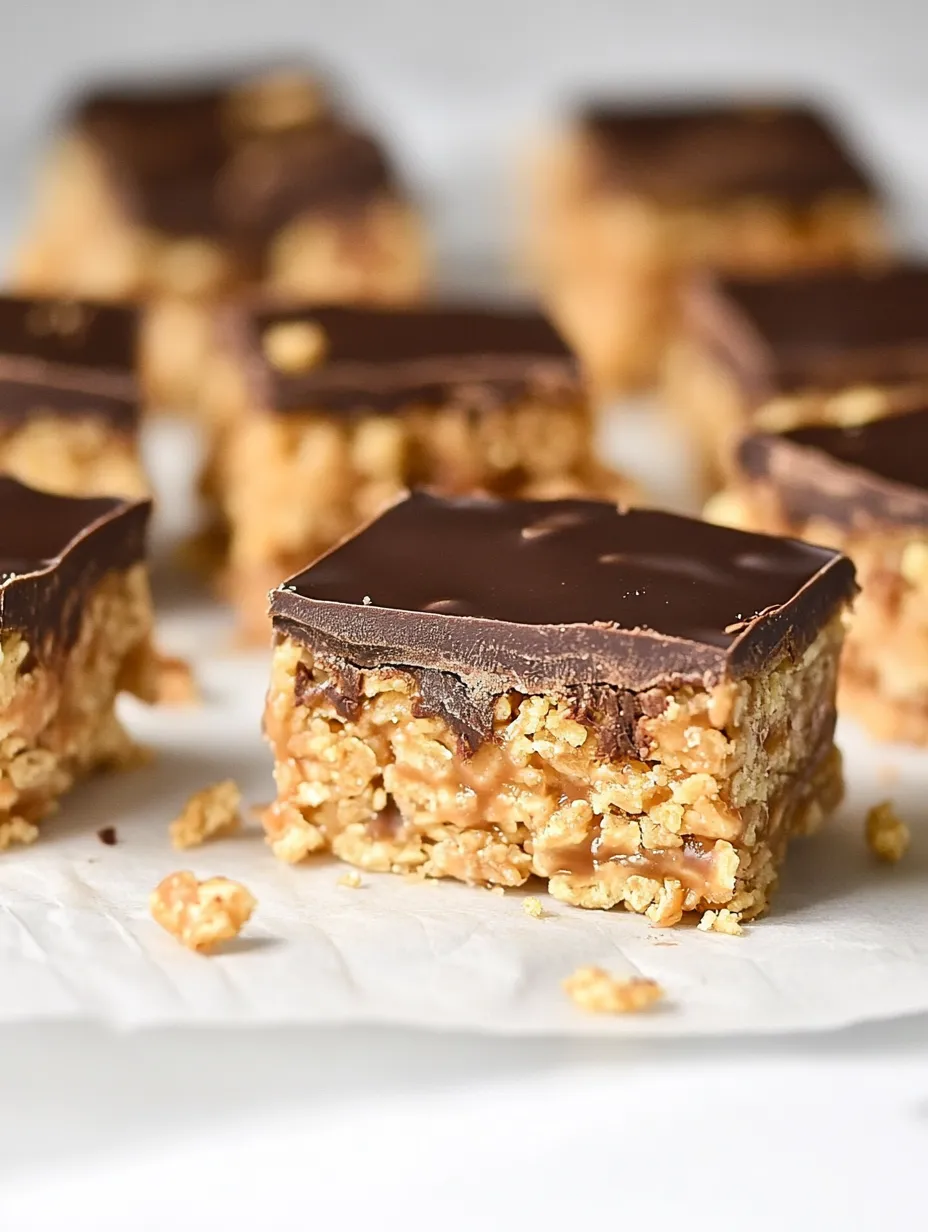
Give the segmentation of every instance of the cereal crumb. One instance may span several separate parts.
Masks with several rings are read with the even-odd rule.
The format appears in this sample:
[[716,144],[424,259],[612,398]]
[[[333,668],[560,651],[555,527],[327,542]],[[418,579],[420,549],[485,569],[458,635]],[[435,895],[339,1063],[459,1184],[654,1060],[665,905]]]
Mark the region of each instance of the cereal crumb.
[[215,877],[200,882],[190,870],[169,874],[150,895],[150,909],[154,920],[186,947],[199,952],[210,950],[219,943],[236,937],[255,910],[256,900],[242,884],[223,877]]
[[202,703],[202,696],[189,663],[180,657],[159,655],[157,662],[157,700],[159,704],[170,706],[192,706]]
[[719,910],[708,910],[704,912],[696,928],[702,931],[712,931],[733,936],[743,936],[743,929],[740,922],[740,915],[727,909]]
[[909,846],[911,834],[908,827],[899,817],[891,801],[885,801],[871,808],[866,815],[865,830],[867,844],[875,856],[882,861],[893,863],[899,861],[905,854]]
[[179,850],[197,846],[212,838],[232,833],[238,830],[241,824],[239,809],[241,801],[240,791],[236,783],[230,779],[208,787],[194,794],[186,803],[179,817],[171,823],[169,829],[172,846]]
[[537,897],[529,896],[523,900],[523,911],[532,918],[539,919],[543,918],[546,914],[541,902]]
[[656,981],[639,977],[627,979],[618,979],[601,968],[593,966],[585,966],[579,968],[563,982],[563,989],[578,1007],[590,1013],[618,1014],[639,1012],[649,1008],[663,997],[663,989]]
[[100,842],[108,846],[115,846],[118,842],[118,837],[117,832],[114,826],[106,826],[97,830],[97,836]]
[[487,891],[495,896],[505,896],[505,890],[502,885],[494,884],[490,885],[486,886]]
[[14,845],[28,845],[36,841],[39,832],[36,826],[22,818],[14,817],[7,821],[0,824],[0,852],[4,851]]
[[337,884],[342,887],[353,889],[361,888],[362,884],[362,878],[357,870],[353,869],[348,871],[338,878]]
[[285,373],[296,374],[309,370],[322,360],[326,349],[326,339],[323,330],[313,322],[296,320],[280,322],[271,326],[265,331],[262,341],[264,353],[273,367]]

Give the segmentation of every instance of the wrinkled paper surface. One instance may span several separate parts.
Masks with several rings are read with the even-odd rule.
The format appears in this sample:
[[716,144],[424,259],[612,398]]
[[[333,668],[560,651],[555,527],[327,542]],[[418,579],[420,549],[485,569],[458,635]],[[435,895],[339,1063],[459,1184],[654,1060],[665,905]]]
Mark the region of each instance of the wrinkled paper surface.
[[[0,855],[0,1020],[90,1019],[122,1027],[183,1023],[307,1023],[378,1022],[507,1033],[679,1035],[824,1029],[928,1009],[928,755],[872,744],[849,723],[840,727],[849,783],[848,800],[829,828],[792,848],[772,914],[736,938],[684,928],[660,931],[627,912],[586,912],[549,900],[539,886],[501,896],[448,882],[412,884],[394,876],[365,874],[357,891],[336,884],[345,867],[327,858],[291,868],[273,859],[256,820],[247,816],[244,833],[184,853],[171,850],[166,828],[192,792],[228,776],[238,780],[249,805],[271,800],[270,758],[258,730],[269,655],[235,650],[229,618],[206,599],[177,589],[176,581],[161,589],[161,636],[166,649],[194,659],[205,701],[196,709],[150,710],[130,703],[125,714],[134,733],[158,753],[153,765],[93,781],[78,788],[44,826],[38,844]],[[150,919],[146,902],[161,877],[180,868],[242,880],[259,900],[257,912],[238,940],[211,958],[189,953]],[[573,969],[593,962],[621,975],[643,974],[664,984],[667,1003],[654,1013],[617,1019],[585,1016],[566,999],[559,984]],[[863,839],[863,816],[872,802],[891,797],[913,828],[913,847],[898,866],[879,865]],[[188,510],[176,488],[192,469],[186,437],[162,426],[156,432],[155,462],[170,474],[164,508],[168,523],[184,524]],[[522,910],[526,894],[540,895],[547,915],[535,920]],[[95,831],[113,825],[119,844],[103,846]]]

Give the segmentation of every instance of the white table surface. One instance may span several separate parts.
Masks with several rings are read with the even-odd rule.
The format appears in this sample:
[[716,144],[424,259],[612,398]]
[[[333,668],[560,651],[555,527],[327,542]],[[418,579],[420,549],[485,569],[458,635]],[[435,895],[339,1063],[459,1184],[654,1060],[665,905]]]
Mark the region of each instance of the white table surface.
[[[258,1228],[536,1229],[581,1227],[807,1229],[861,1229],[925,1223],[923,1168],[928,1156],[928,1016],[821,1036],[651,1045],[444,1036],[392,1030],[172,1030],[117,1037],[92,1026],[36,1026],[0,1029],[0,1231],[5,1232],[122,1232],[209,1227],[221,1232]],[[365,81],[364,100],[403,140],[409,164],[432,211],[440,247],[471,280],[503,250],[513,221],[501,186],[514,149],[546,100],[589,79],[647,89],[683,84],[820,85],[841,102],[893,185],[903,231],[917,244],[927,234],[922,211],[928,196],[928,96],[923,82],[928,9],[917,0],[752,3],[746,0],[637,4],[587,0],[572,6],[483,0],[456,7],[406,0],[321,4],[115,0],[0,5],[0,155],[5,173],[0,199],[0,232],[9,240],[24,212],[24,171],[38,120],[64,82],[96,68],[285,48],[312,45]]]

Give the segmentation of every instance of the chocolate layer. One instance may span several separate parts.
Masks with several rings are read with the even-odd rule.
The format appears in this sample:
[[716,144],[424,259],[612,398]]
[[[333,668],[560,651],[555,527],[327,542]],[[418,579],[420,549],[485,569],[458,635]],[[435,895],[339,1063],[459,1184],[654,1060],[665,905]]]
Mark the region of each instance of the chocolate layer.
[[151,510],[151,501],[130,502],[111,498],[71,498],[42,493],[7,477],[0,477],[0,633],[20,631],[36,655],[48,654],[73,642],[79,632],[83,605],[90,591],[108,572],[124,570],[145,559],[147,527]]
[[[551,323],[537,311],[435,305],[417,309],[305,306],[277,310],[238,308],[229,319],[229,334],[247,369],[256,404],[272,411],[321,410],[345,412],[390,412],[415,403],[435,404],[462,403],[472,407],[493,406],[532,392],[547,398],[579,395],[581,384],[577,361]],[[276,326],[293,322],[309,322],[321,331],[324,344],[320,359],[305,371],[291,374],[275,368],[265,352],[265,341]]]
[[[855,589],[853,565],[835,552],[788,540],[747,534],[652,510],[623,510],[591,501],[510,502],[472,498],[447,499],[416,492],[270,595],[275,629],[305,641],[328,657],[362,667],[396,665],[415,671],[427,709],[446,714],[477,739],[489,731],[491,699],[509,690],[569,692],[580,710],[602,710],[602,688],[640,695],[690,684],[709,686],[726,677],[750,677],[785,655],[799,656]],[[644,702],[638,697],[615,700],[615,730],[629,729]]]
[[848,528],[874,521],[895,526],[928,526],[928,406],[851,428],[813,427],[798,429],[782,435],[754,435],[740,444],[738,458],[741,469],[753,479],[773,484],[787,518],[798,527],[811,518],[821,518]]
[[[247,124],[248,109],[240,96],[262,78],[259,73],[213,81],[106,90],[89,96],[76,110],[76,127],[88,137],[99,153],[124,210],[134,223],[173,235],[213,237],[243,247],[246,258],[279,226],[301,213],[346,210],[382,192],[397,191],[386,156],[373,139],[336,120],[325,105],[294,113],[293,122],[267,127]],[[308,94],[318,93],[318,81],[312,74],[301,75]]]
[[694,104],[649,107],[617,104],[591,105],[581,116],[581,129],[590,139],[595,176],[600,184],[643,195],[669,205],[707,204],[757,196],[805,206],[831,194],[874,195],[870,180],[826,119],[803,106],[762,106]]
[[124,430],[134,430],[138,415],[138,388],[135,373],[140,314],[133,308],[80,301],[0,295],[0,423],[20,421],[40,409],[102,417]]
[[813,389],[832,391],[859,384],[892,385],[928,380],[928,265],[908,263],[873,271],[825,271],[793,274],[770,280],[704,276],[688,288],[686,316],[689,331],[731,369],[752,400]]

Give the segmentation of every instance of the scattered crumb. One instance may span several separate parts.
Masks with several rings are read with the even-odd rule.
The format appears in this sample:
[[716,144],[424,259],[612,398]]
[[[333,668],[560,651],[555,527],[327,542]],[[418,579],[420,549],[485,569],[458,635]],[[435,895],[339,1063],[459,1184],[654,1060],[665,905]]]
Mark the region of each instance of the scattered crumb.
[[505,896],[505,890],[502,885],[492,884],[485,887],[487,891],[495,896]]
[[117,845],[118,837],[115,827],[111,826],[106,826],[97,830],[97,836],[100,842],[108,846],[113,846]]
[[356,868],[348,871],[339,877],[337,883],[339,886],[352,889],[358,889],[362,887],[362,879]]
[[416,869],[407,870],[402,873],[403,880],[408,883],[412,883],[422,885],[437,886],[440,879],[428,877],[421,867]]
[[159,655],[156,663],[157,680],[157,703],[169,706],[194,706],[202,703],[202,696],[189,663],[180,657]]
[[4,851],[14,845],[28,845],[36,841],[39,832],[37,827],[23,818],[14,817],[7,821],[0,824],[0,852]]
[[210,839],[230,834],[238,830],[241,825],[240,813],[241,793],[236,783],[231,778],[203,789],[189,798],[179,817],[170,823],[169,831],[172,845],[175,849],[181,850],[197,846]]
[[639,977],[627,979],[618,979],[601,968],[593,966],[585,966],[579,968],[563,982],[562,988],[578,1007],[590,1013],[621,1014],[638,1012],[648,1009],[663,997],[663,989],[656,981]]
[[866,841],[870,849],[877,858],[883,861],[893,863],[899,861],[905,854],[909,846],[911,835],[908,827],[899,817],[892,802],[886,801],[871,808],[866,815],[865,826]]
[[702,916],[697,927],[700,931],[713,931],[732,936],[742,936],[743,932],[740,921],[740,915],[727,909],[707,910]]
[[215,877],[200,882],[190,870],[169,874],[150,895],[150,909],[154,920],[186,947],[199,952],[208,951],[220,943],[236,937],[257,906],[254,896],[242,884],[223,877]]
[[292,375],[304,372],[314,367],[324,359],[328,344],[325,332],[317,323],[306,321],[290,321],[273,324],[263,333],[262,344],[265,355],[271,365],[279,371]]
[[537,897],[529,896],[523,900],[523,911],[532,918],[539,919],[543,918],[546,914],[541,902]]

